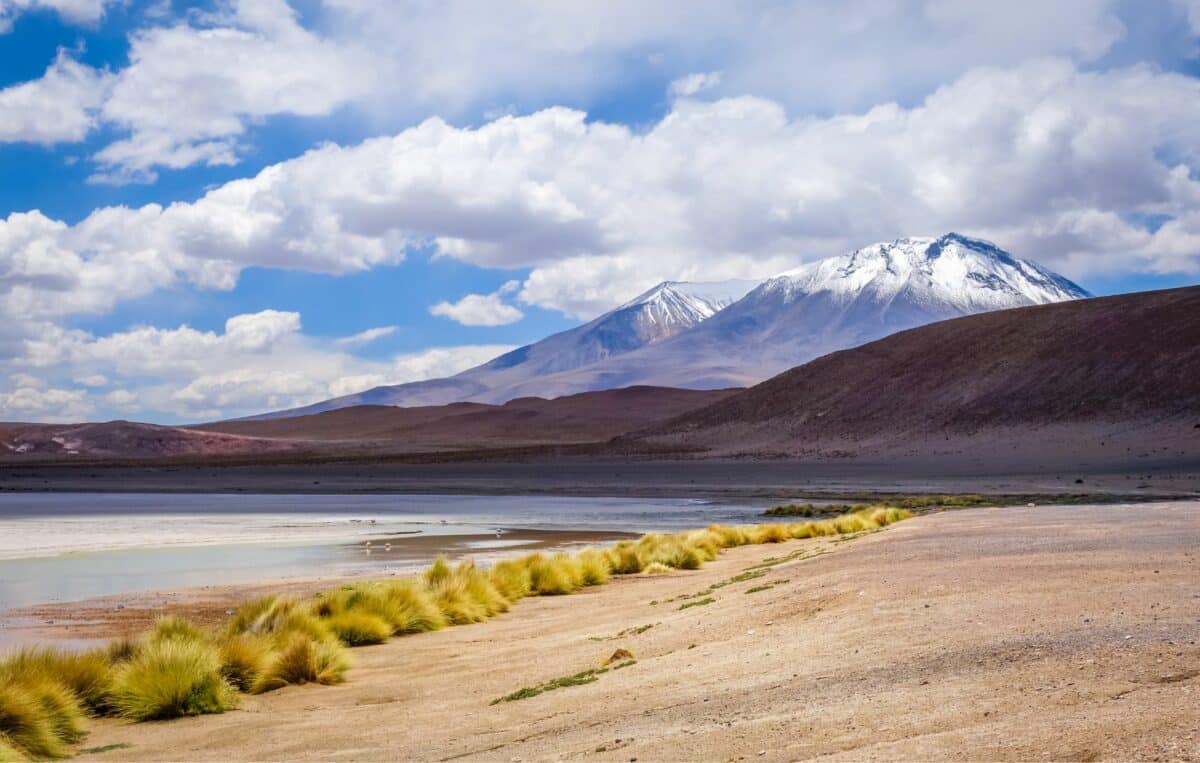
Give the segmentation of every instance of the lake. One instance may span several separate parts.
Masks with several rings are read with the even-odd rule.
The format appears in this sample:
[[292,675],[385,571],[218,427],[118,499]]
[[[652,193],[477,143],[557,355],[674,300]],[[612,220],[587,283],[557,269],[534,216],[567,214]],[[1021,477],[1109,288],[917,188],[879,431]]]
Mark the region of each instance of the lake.
[[419,569],[441,554],[453,557],[469,555],[485,561],[505,554],[610,542],[631,533],[685,529],[711,524],[756,522],[765,505],[715,503],[701,500],[506,496],[131,494],[48,493],[44,494],[0,494],[0,611],[35,605],[170,588],[259,582],[277,579],[393,574]]

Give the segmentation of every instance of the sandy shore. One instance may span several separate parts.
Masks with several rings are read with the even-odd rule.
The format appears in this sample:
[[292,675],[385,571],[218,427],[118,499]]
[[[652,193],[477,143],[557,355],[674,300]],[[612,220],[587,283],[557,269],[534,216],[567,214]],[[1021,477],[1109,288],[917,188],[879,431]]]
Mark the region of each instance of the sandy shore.
[[[831,544],[823,555],[770,566],[766,576],[717,588],[711,604],[683,609],[672,598],[708,588],[770,558],[815,548],[813,541],[734,549],[700,571],[624,579],[571,597],[526,599],[510,613],[484,624],[413,636],[353,652],[359,664],[342,687],[294,687],[244,701],[242,709],[228,714],[150,724],[98,721],[84,746],[129,745],[94,757],[138,760],[323,759],[366,760],[422,759],[775,760],[821,757],[840,759],[1200,759],[1200,592],[1200,502],[1126,506],[981,509],[923,516],[849,542]],[[492,700],[515,690],[596,666],[619,646],[633,651],[638,663],[586,685],[568,687],[520,701],[491,705]],[[646,624],[649,630],[612,637]]]

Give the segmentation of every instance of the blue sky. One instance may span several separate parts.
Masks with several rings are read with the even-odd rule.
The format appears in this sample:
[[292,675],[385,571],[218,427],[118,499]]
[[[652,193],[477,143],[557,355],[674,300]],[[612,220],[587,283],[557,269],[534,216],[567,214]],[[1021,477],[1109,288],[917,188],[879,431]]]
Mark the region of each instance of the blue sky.
[[122,417],[167,422],[192,421],[302,404],[367,386],[449,374],[611,308],[661,280],[763,277],[875,241],[954,230],[983,237],[1064,273],[1099,295],[1200,281],[1200,3],[1195,0],[973,3],[956,1],[538,4],[235,0],[191,4],[153,0],[0,0],[0,419],[45,420]]

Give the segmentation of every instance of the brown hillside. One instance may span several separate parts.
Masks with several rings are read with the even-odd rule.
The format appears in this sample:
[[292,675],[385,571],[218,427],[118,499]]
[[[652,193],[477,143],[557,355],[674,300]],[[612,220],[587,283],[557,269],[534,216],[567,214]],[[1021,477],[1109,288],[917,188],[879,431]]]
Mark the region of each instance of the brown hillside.
[[1040,432],[1100,439],[1170,432],[1173,448],[1183,444],[1182,456],[1194,451],[1200,427],[1200,286],[977,314],[906,331],[854,349],[833,353],[786,372],[734,396],[621,440],[622,447],[749,455],[856,455],[876,451],[930,452],[922,443],[971,440],[978,444],[993,435],[1011,438],[1015,432],[1033,442]]
[[517,399],[502,405],[467,403],[422,407],[357,406],[306,416],[270,420],[222,422],[200,426],[199,430],[264,438],[349,443],[396,452],[523,446],[527,445],[599,442],[726,398],[736,390],[703,391],[643,386],[571,395],[550,400],[534,397]]

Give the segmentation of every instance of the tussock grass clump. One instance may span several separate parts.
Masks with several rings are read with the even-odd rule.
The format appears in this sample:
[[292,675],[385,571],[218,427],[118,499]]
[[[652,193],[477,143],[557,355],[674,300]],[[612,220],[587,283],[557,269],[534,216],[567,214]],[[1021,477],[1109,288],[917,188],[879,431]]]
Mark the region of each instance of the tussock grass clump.
[[594,548],[587,548],[577,553],[576,558],[580,570],[583,586],[590,586],[599,585],[608,582],[612,573],[612,567],[606,554]]
[[262,693],[278,689],[290,684],[314,683],[328,685],[342,682],[350,664],[349,656],[339,643],[324,639],[315,639],[305,633],[293,632],[277,651],[259,676],[251,690],[255,693]]
[[538,595],[563,595],[573,593],[580,587],[581,583],[576,577],[576,569],[570,565],[564,563],[564,558],[561,554],[551,558],[540,554],[533,554],[525,558],[531,577],[531,584],[533,592]]
[[95,715],[105,714],[109,709],[107,696],[110,680],[111,664],[105,651],[99,650],[78,653],[49,648],[27,648],[17,652],[0,664],[0,680],[15,681],[33,678],[57,681],[70,690],[89,713]]
[[643,566],[635,544],[631,541],[621,541],[606,552],[612,572],[619,575],[636,574],[642,571]]
[[309,605],[290,597],[267,596],[247,603],[236,611],[227,628],[229,633],[249,633],[275,636],[285,640],[292,634],[301,633],[319,641],[330,638],[329,630]]
[[510,607],[510,602],[493,583],[489,575],[477,568],[472,560],[464,560],[454,569],[454,576],[462,581],[467,594],[482,607],[486,617],[490,617],[502,612],[506,612]]
[[104,655],[110,664],[115,665],[129,661],[134,657],[141,646],[141,640],[130,636],[126,636],[110,641],[103,650]]
[[225,680],[238,690],[244,692],[250,691],[273,655],[273,642],[269,636],[249,633],[240,633],[225,636],[216,642],[221,664],[220,671]]
[[348,610],[334,615],[328,619],[327,624],[329,628],[342,644],[352,647],[385,643],[393,632],[392,624],[377,615],[362,611]]
[[653,562],[645,567],[642,571],[642,574],[649,575],[655,575],[671,573],[673,569],[665,564],[658,562]]
[[0,676],[0,738],[4,738],[23,755],[35,758],[60,758],[68,755],[68,747],[83,737],[84,712],[80,701],[68,687],[50,675],[33,673],[18,675],[7,673]]
[[754,537],[755,544],[777,543],[784,542],[793,538],[787,526],[779,524],[765,524],[757,527]]
[[458,625],[479,622],[507,608],[507,602],[488,578],[471,563],[466,562],[453,569],[444,558],[439,558],[425,573],[424,580],[433,599],[447,622]]
[[510,559],[497,562],[488,573],[492,582],[501,594],[512,602],[533,594],[533,584],[528,564],[526,559]]
[[446,626],[447,621],[433,596],[420,582],[412,580],[402,580],[383,584],[381,595],[388,601],[394,634],[405,634],[438,630]]
[[221,673],[221,659],[217,647],[207,642],[172,638],[149,642],[139,650],[133,659],[119,667],[113,675],[112,702],[118,714],[132,720],[153,720],[221,712],[236,707],[236,693]]
[[0,734],[0,763],[24,763],[27,759],[21,751],[2,734]]
[[208,638],[202,629],[185,618],[173,615],[161,617],[157,620],[155,626],[147,638],[151,643],[167,640],[196,641],[204,641]]

